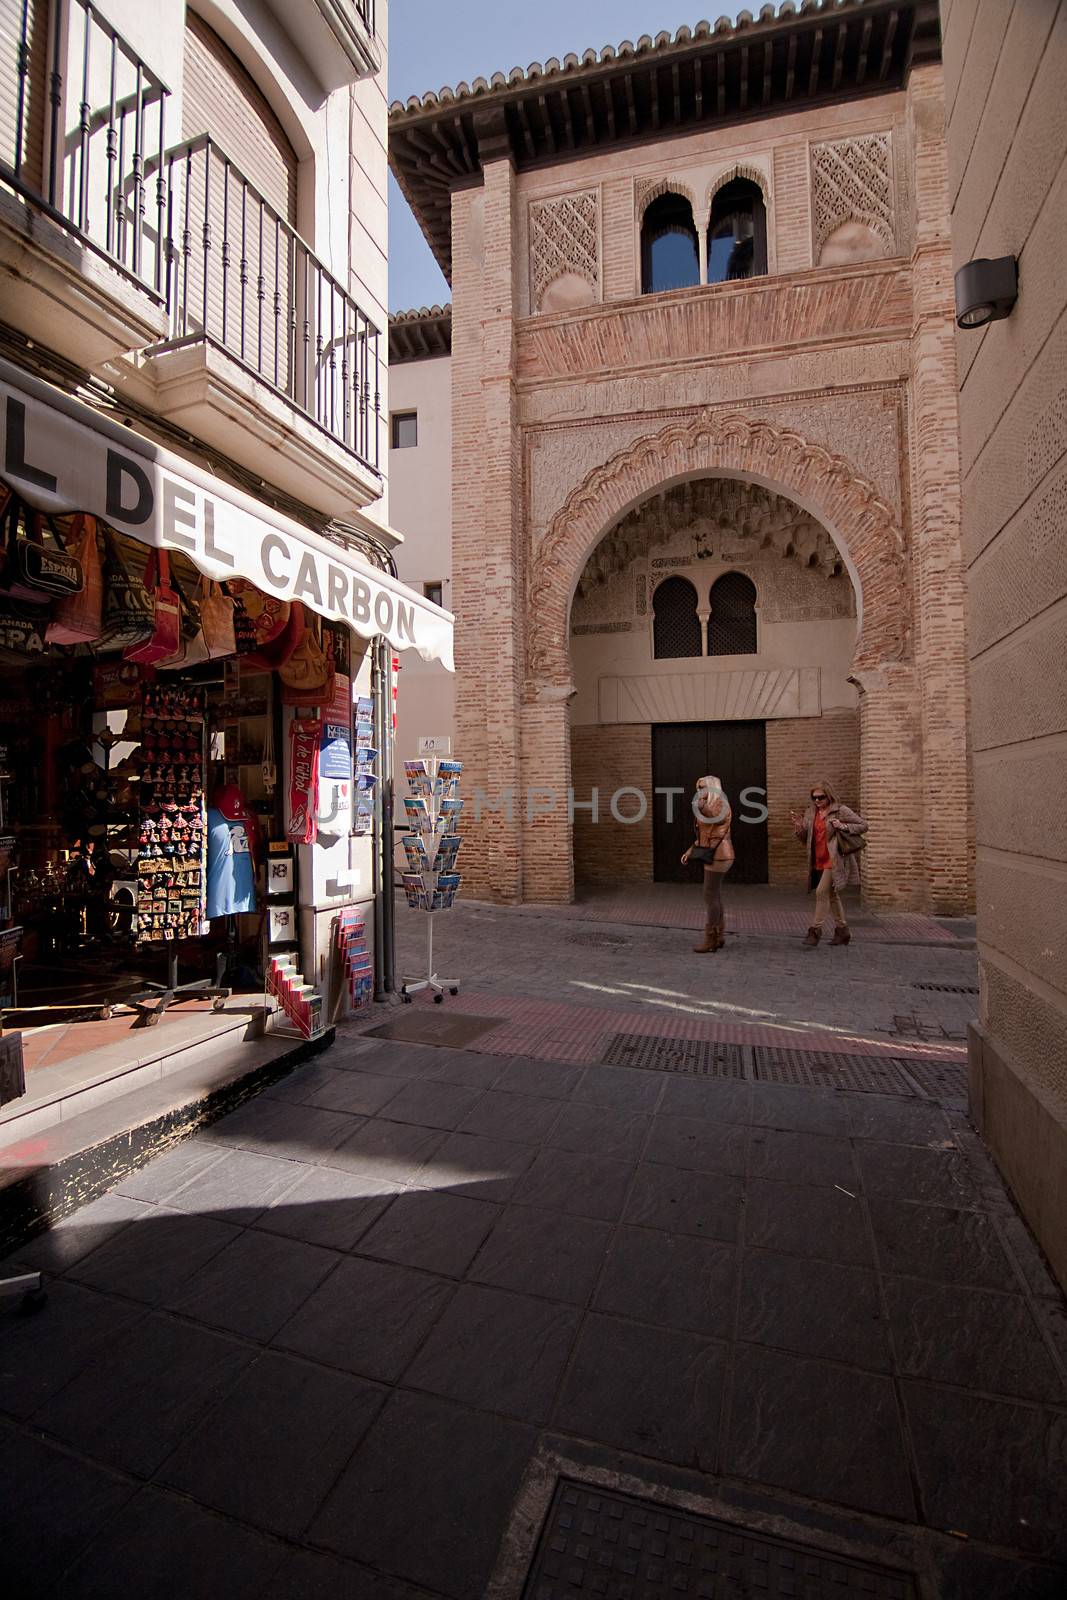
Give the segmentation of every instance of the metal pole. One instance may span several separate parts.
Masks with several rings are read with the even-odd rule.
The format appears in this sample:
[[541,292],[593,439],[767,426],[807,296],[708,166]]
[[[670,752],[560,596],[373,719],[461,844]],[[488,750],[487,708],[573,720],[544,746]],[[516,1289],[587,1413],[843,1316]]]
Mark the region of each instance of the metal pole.
[[[374,1000],[379,1001],[384,999],[386,992],[384,977],[384,956],[382,866],[383,855],[382,842],[383,823],[382,788],[380,780],[377,801],[372,808],[373,910],[374,940]],[[372,648],[371,673],[371,686],[375,745],[381,755],[383,744],[381,665],[379,651],[376,644]]]
[[395,902],[393,878],[394,812],[392,720],[392,647],[387,639],[380,639],[378,646],[381,653],[382,709],[382,740],[379,760],[382,822],[385,844],[383,867],[383,984],[386,994],[396,990]]

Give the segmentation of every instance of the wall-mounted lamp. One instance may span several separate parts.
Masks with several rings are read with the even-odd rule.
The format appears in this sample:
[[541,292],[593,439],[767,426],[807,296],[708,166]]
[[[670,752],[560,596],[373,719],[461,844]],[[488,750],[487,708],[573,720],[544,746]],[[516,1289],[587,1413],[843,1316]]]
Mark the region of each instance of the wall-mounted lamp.
[[995,259],[976,259],[963,266],[955,275],[956,321],[960,329],[976,329],[991,321],[1007,318],[1017,300],[1018,286],[1017,262],[1013,255]]

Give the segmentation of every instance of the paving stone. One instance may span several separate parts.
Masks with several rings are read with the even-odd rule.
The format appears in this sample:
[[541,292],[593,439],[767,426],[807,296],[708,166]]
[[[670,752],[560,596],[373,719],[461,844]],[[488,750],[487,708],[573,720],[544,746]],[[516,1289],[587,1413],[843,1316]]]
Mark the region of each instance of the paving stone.
[[938,1600],[1062,1600],[1067,1587],[1067,1568],[1057,1563],[1055,1567],[997,1555],[956,1540],[944,1551],[936,1580]]
[[798,1132],[808,1132],[848,1137],[852,1130],[847,1100],[838,1092],[769,1083],[755,1083],[751,1090],[751,1120],[754,1125]]
[[305,1168],[293,1161],[282,1160],[242,1150],[227,1151],[219,1161],[192,1176],[185,1185],[172,1192],[168,1201],[169,1207],[200,1216],[208,1216],[240,1226],[251,1223],[273,1199],[282,1195],[294,1185]]
[[650,1112],[655,1110],[666,1088],[662,1078],[655,1074],[621,1067],[592,1064],[585,1069],[572,1095],[574,1102],[636,1112]]
[[620,1216],[633,1168],[629,1165],[606,1157],[599,1157],[552,1149],[539,1151],[529,1170],[519,1179],[514,1192],[515,1203],[563,1211],[569,1214],[613,1221]]
[[389,1403],[358,1450],[310,1531],[314,1542],[354,1557],[390,1575],[422,1584],[455,1600],[480,1600],[495,1557],[505,1521],[535,1443],[535,1432],[526,1425],[476,1412],[433,1397],[400,1393]]
[[612,1244],[594,1300],[595,1310],[724,1339],[732,1338],[735,1306],[736,1256],[732,1245],[631,1227],[620,1227]]
[[254,1224],[258,1229],[345,1252],[352,1249],[370,1226],[387,1208],[402,1190],[400,1186],[334,1167],[301,1168],[303,1174],[295,1185],[262,1212]]
[[737,1238],[742,1186],[741,1179],[720,1174],[680,1170],[661,1165],[642,1163],[637,1168],[625,1211],[625,1220],[631,1223],[668,1232],[732,1242]]
[[415,1589],[400,1581],[391,1579],[334,1556],[308,1550],[293,1550],[288,1555],[264,1591],[261,1600],[427,1600],[427,1591]]
[[927,1519],[933,1526],[961,1532],[974,1538],[1067,1561],[1067,1412],[993,1399],[904,1378],[901,1386],[918,1467],[919,1482]]
[[0,1505],[3,1509],[3,1581],[6,1593],[18,1600],[50,1594],[63,1572],[135,1492],[135,1484],[9,1424],[0,1424]]
[[262,1099],[252,1101],[197,1135],[197,1139],[214,1144],[229,1144],[264,1154],[315,1164],[329,1160],[332,1152],[360,1126],[360,1119],[349,1114],[313,1106]]
[[500,1091],[520,1093],[547,1098],[565,1099],[571,1097],[582,1077],[582,1068],[557,1062],[515,1056],[505,1066],[495,1086]]
[[729,1441],[722,1460],[725,1473],[890,1517],[913,1520],[915,1512],[893,1388],[890,1378],[752,1345],[738,1345],[735,1355]]
[[424,1076],[424,1081],[430,1082],[438,1080],[484,1090],[490,1088],[497,1082],[507,1063],[506,1057],[471,1051],[438,1049],[437,1058]]
[[868,1195],[950,1207],[978,1207],[979,1198],[964,1157],[958,1152],[866,1141],[858,1141],[856,1151],[865,1190]]
[[646,1139],[651,1119],[645,1115],[592,1106],[569,1103],[562,1107],[557,1118],[546,1135],[545,1143],[555,1148],[614,1157],[632,1162],[637,1160]]
[[372,1116],[378,1113],[400,1092],[402,1085],[396,1078],[367,1072],[350,1072],[322,1065],[314,1065],[284,1080],[268,1092],[275,1098],[354,1115]]
[[391,1182],[402,1185],[417,1181],[419,1173],[446,1137],[444,1130],[380,1120],[366,1122],[348,1139],[329,1154],[326,1164],[361,1173],[383,1182]]
[[464,1274],[500,1213],[500,1206],[451,1194],[422,1189],[410,1189],[396,1199],[387,1212],[360,1240],[359,1253],[454,1277]]
[[742,1340],[882,1371],[890,1370],[890,1357],[876,1274],[861,1267],[795,1257],[774,1252],[746,1250],[742,1266],[738,1337]]
[[385,1382],[396,1382],[455,1288],[448,1281],[404,1267],[363,1259],[345,1259],[275,1336],[272,1343],[328,1365]]
[[859,1188],[850,1143],[844,1139],[812,1133],[753,1128],[749,1149],[748,1170],[751,1177],[771,1179],[796,1185],[829,1186],[839,1185],[855,1196]]
[[998,1216],[997,1227],[1012,1260],[1033,1294],[1063,1304],[1063,1292],[1055,1280],[1045,1258],[1025,1223],[1019,1215]]
[[436,1150],[419,1174],[419,1184],[482,1200],[507,1201],[512,1195],[518,1178],[529,1168],[535,1157],[535,1148],[530,1145],[461,1131],[449,1134]]
[[656,1118],[644,1151],[643,1160],[685,1169],[741,1176],[745,1169],[745,1150],[749,1135],[746,1128],[736,1124],[719,1123],[711,1119],[680,1117],[660,1113]]
[[534,1144],[540,1143],[559,1114],[560,1105],[557,1100],[511,1093],[490,1092],[485,1093],[461,1124],[461,1131]]
[[558,1431],[610,1444],[646,1457],[714,1472],[727,1347],[690,1333],[644,1326],[602,1315],[589,1315],[586,1319],[553,1421]]
[[860,1197],[852,1198],[835,1187],[801,1186],[752,1178],[745,1187],[744,1232],[746,1245],[810,1258],[868,1267],[875,1265]]
[[847,1105],[854,1137],[890,1143],[943,1146],[951,1140],[951,1131],[947,1117],[939,1107],[924,1103],[873,1095],[857,1095],[849,1097]]
[[1025,1301],[1017,1296],[1006,1296],[991,1290],[939,1285],[910,1278],[886,1277],[884,1285],[899,1370],[908,1375],[999,1394],[1063,1404],[1067,1401],[1064,1385]]
[[101,1352],[111,1353],[135,1323],[147,1315],[146,1309],[61,1280],[48,1285],[47,1315],[27,1317],[4,1316],[0,1322],[0,1410],[14,1417],[26,1418],[73,1379]]
[[868,1203],[879,1261],[883,1270],[936,1280],[1018,1292],[1021,1286],[1000,1242],[993,1220],[980,1212],[943,1206],[927,1206],[875,1196]]
[[22,1246],[12,1259],[22,1266],[60,1275],[134,1223],[152,1218],[153,1212],[150,1202],[124,1194],[110,1192],[85,1205]]
[[286,1546],[169,1493],[147,1487],[102,1531],[98,1540],[79,1562],[58,1591],[63,1600],[111,1600],[130,1593],[131,1578],[135,1578],[137,1592],[157,1600],[256,1600],[284,1557]]
[[469,1283],[458,1291],[405,1375],[405,1384],[491,1411],[534,1423],[547,1420],[563,1368],[572,1347],[581,1316],[577,1309],[489,1287]]
[[94,1287],[154,1305],[173,1295],[206,1263],[239,1236],[239,1230],[230,1224],[160,1207],[148,1207],[138,1223],[119,1232],[69,1269],[69,1275]]
[[[186,1139],[151,1159],[124,1178],[113,1193],[132,1197],[142,1201],[165,1204],[173,1193],[223,1158],[224,1151],[192,1139]],[[76,1215],[82,1216],[91,1208],[87,1207]]]
[[167,1300],[168,1308],[205,1324],[265,1342],[273,1336],[341,1259],[334,1251],[257,1231],[245,1232],[207,1263]]
[[483,1090],[430,1078],[423,1078],[417,1082],[404,1085],[390,1101],[384,1117],[393,1122],[415,1124],[427,1128],[456,1129],[481,1098]]
[[471,1280],[581,1306],[586,1305],[596,1282],[614,1229],[607,1223],[523,1206],[505,1210],[468,1271]]
[[439,1053],[433,1046],[411,1044],[389,1040],[371,1040],[369,1049],[353,1054],[347,1053],[342,1046],[335,1045],[327,1054],[326,1064],[340,1069],[374,1073],[404,1079],[418,1078],[432,1070]]
[[158,1479],[206,1505],[289,1539],[297,1537],[315,1514],[385,1400],[386,1391],[357,1378],[270,1351],[257,1359],[164,1465]]
[[707,1117],[717,1121],[744,1124],[750,1120],[752,1097],[751,1085],[737,1081],[711,1078],[667,1077],[659,1110],[674,1116]]
[[69,1444],[88,1456],[142,1476],[150,1476],[200,1418],[230,1388],[253,1357],[251,1349],[205,1329],[197,1329],[155,1312],[125,1332],[119,1345],[99,1350],[95,1358],[65,1387],[38,1409],[33,1424]]

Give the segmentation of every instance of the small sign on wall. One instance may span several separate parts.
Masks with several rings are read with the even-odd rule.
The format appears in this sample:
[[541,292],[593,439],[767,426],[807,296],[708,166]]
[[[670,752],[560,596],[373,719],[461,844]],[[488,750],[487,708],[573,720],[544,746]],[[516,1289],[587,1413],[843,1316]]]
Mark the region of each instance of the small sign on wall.
[[447,756],[451,754],[451,737],[447,735],[439,735],[437,736],[421,736],[418,741],[418,753],[420,757]]

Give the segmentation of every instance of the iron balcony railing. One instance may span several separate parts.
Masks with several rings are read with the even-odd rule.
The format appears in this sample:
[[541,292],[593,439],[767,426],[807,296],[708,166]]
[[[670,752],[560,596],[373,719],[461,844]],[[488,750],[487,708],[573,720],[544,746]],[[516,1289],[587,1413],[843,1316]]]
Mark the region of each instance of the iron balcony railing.
[[373,37],[375,30],[375,0],[354,0],[354,7],[368,33]]
[[4,90],[0,92],[0,178],[158,296],[164,292],[165,251],[160,249],[167,199],[161,172],[152,186],[147,169],[166,148],[167,88],[89,0],[69,0],[69,5],[32,0],[8,0],[12,7],[3,25],[3,37],[14,46],[14,61],[4,68]]
[[381,402],[379,329],[296,231],[207,134],[165,152],[165,189],[168,197],[166,293],[171,322],[170,347],[206,341],[216,345],[288,399],[318,425],[377,472]]

